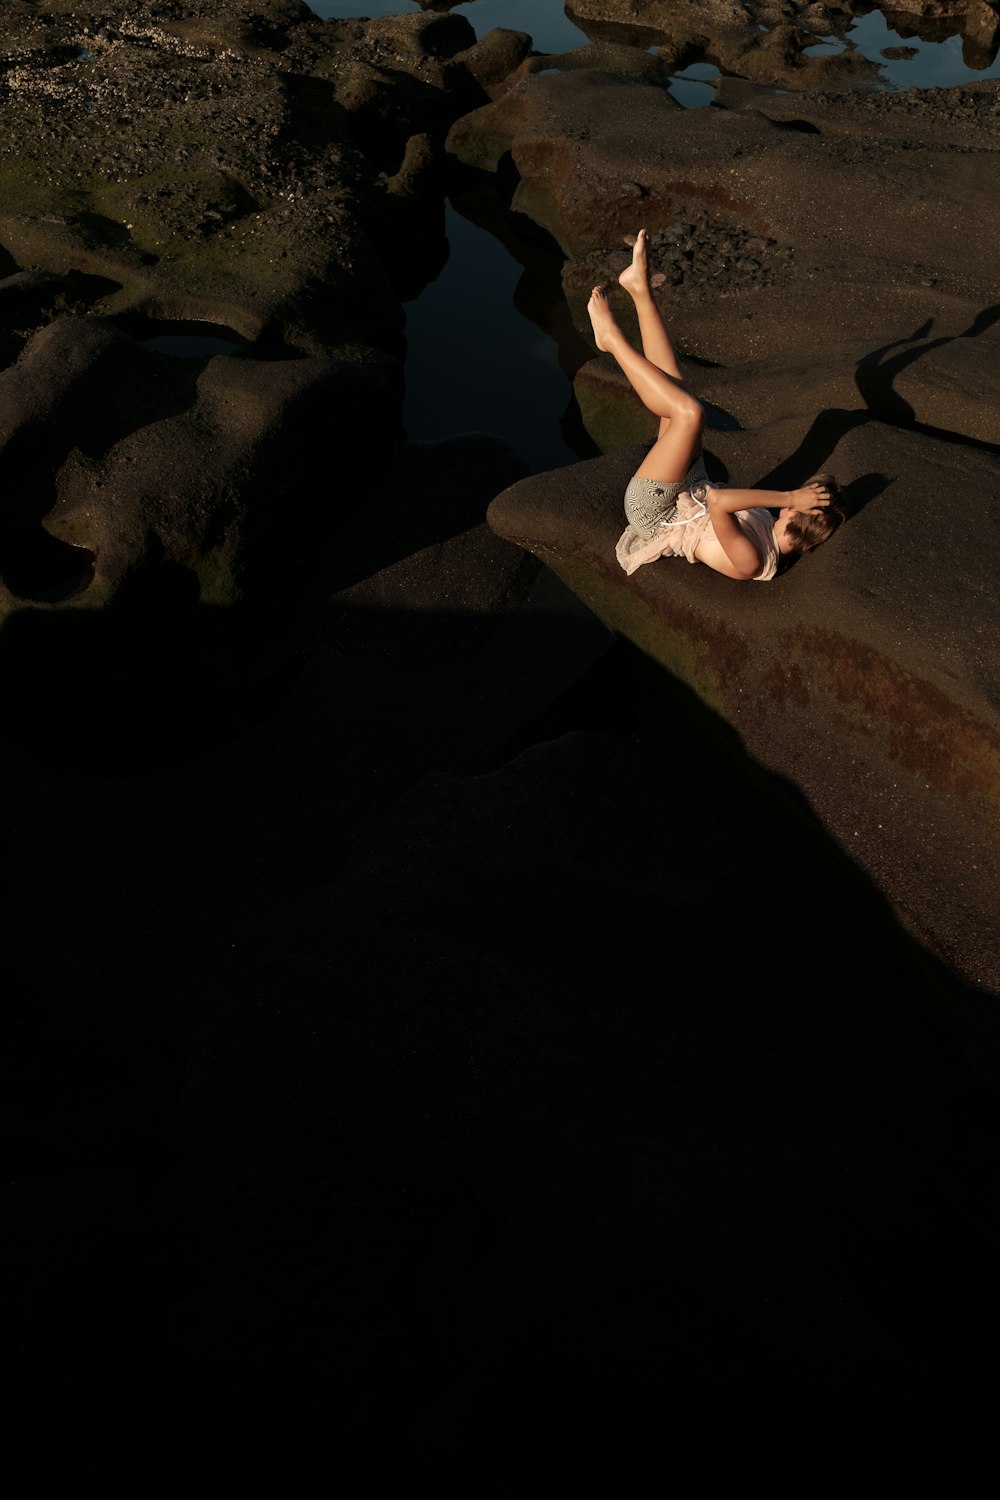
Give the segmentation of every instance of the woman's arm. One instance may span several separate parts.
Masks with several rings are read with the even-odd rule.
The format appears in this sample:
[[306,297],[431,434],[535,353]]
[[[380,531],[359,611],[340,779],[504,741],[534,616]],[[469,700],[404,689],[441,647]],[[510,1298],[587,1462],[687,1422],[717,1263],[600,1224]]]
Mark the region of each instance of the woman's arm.
[[830,504],[830,494],[826,486],[817,481],[811,481],[806,485],[791,491],[773,491],[758,489],[725,489],[713,492],[725,503],[725,508],[730,512],[762,507],[781,509],[787,507],[803,512]]
[[755,545],[743,531],[734,515],[735,511],[766,507],[782,509],[788,507],[798,511],[806,511],[829,504],[829,492],[824,485],[814,481],[796,490],[785,492],[762,490],[709,489],[708,506],[714,532],[732,567],[732,576],[744,580],[753,578],[761,569],[763,561]]

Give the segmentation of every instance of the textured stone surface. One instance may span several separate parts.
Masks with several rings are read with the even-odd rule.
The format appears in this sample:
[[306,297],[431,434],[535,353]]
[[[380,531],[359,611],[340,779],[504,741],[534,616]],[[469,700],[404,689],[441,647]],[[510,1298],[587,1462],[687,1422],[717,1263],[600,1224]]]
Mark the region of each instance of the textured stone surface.
[[[876,295],[882,283],[932,280],[943,290],[956,290],[985,306],[990,294],[984,270],[998,212],[980,156],[960,148],[956,140],[938,145],[934,115],[900,106],[907,117],[911,149],[900,149],[896,140],[859,142],[846,131],[786,129],[757,110],[681,110],[659,87],[617,74],[587,70],[554,75],[528,75],[497,101],[460,119],[447,138],[450,152],[474,165],[489,168],[508,150],[520,176],[513,204],[548,229],[571,258],[605,250],[642,222],[651,233],[673,232],[678,223],[716,222],[722,231],[756,235],[792,254],[784,278],[814,280],[817,300],[847,286],[851,299]],[[970,139],[978,143],[997,116],[997,88],[984,85],[979,93],[969,91]],[[729,274],[745,256],[723,257],[714,280],[715,296],[729,289]],[[846,205],[878,201],[878,214],[845,212]]]
[[96,570],[87,588],[73,595],[73,608],[103,607],[111,601],[124,580],[145,565],[173,564],[187,572],[202,603],[233,604],[258,585],[266,547],[311,509],[316,474],[329,451],[331,411],[341,443],[364,435],[373,448],[393,439],[392,386],[371,366],[321,358],[275,361],[225,356],[182,361],[151,350],[101,319],[61,316],[32,336],[15,366],[0,373],[0,481],[4,490],[0,609],[6,614],[39,596],[31,586],[31,548],[40,531],[94,555]]
[[[156,644],[182,656],[198,636],[180,626],[224,606],[272,610],[301,528],[338,552],[350,543],[355,478],[390,465],[400,430],[402,294],[413,295],[445,255],[441,140],[455,115],[486,100],[529,49],[526,36],[497,31],[478,44],[466,19],[430,13],[324,24],[297,0],[276,0],[251,12],[238,4],[132,4],[112,10],[95,0],[39,7],[18,2],[3,11],[0,89],[7,127],[0,154],[0,616],[20,615],[21,640],[32,634],[30,611],[138,609]],[[186,333],[221,337],[231,352],[177,360],[147,346],[151,337]],[[488,498],[474,480],[480,519]],[[498,489],[517,474],[507,468],[497,478]],[[433,484],[421,502],[434,511]]]

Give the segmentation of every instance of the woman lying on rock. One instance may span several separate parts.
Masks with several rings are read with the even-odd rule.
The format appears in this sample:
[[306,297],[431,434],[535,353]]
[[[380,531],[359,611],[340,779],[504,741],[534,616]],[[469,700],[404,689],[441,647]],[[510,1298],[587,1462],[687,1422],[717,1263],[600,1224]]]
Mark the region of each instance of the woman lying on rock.
[[[650,290],[645,230],[639,230],[631,264],[618,279],[631,296],[637,310],[643,353],[634,350],[616,323],[603,288],[594,287],[588,307],[598,348],[614,357],[645,406],[660,418],[658,437],[624,493],[628,523],[615,552],[627,574],[660,557],[686,556],[736,580],[768,581],[774,577],[784,559],[806,553],[827,539],[845,518],[831,502],[837,495],[836,481],[829,474],[818,475],[798,489],[787,492],[722,488],[709,483],[702,452],[703,408],[686,387],[668,335]],[[769,513],[769,507],[779,510],[777,521]]]

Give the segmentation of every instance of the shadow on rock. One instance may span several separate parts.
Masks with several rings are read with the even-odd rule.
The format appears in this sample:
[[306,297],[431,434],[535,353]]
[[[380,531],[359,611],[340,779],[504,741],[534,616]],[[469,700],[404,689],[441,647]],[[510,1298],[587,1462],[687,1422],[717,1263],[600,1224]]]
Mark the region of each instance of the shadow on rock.
[[[997,1248],[995,1085],[978,1066],[996,1053],[996,1028],[981,999],[903,933],[882,896],[839,851],[793,789],[746,758],[734,733],[680,686],[636,655],[639,729],[627,734],[576,730],[570,705],[558,736],[528,748],[490,776],[430,778],[394,809],[372,857],[295,921],[265,962],[236,982],[225,1057],[203,1071],[194,1110],[205,1146],[157,1192],[124,1298],[161,1381],[184,1384],[194,1412],[211,1411],[219,1453],[248,1473],[392,1481],[419,1460],[450,1485],[497,1449],[496,1493],[529,1463],[577,1475],[621,1469],[620,1437],[637,1418],[658,1444],[669,1412],[673,1464],[735,1477],[780,1412],[797,1436],[775,1463],[795,1468],[806,1430],[857,1459],[867,1411],[879,1410],[880,1453],[896,1455],[897,1433],[917,1417],[944,1434],[984,1416],[978,1371],[1000,1332],[993,1273]],[[724,1452],[705,1448],[721,1422],[738,1441]]]

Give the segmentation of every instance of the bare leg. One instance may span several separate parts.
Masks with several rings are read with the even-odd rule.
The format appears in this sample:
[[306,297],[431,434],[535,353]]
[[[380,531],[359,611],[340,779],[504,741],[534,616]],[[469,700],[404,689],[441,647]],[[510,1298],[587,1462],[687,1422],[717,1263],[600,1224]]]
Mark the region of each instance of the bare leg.
[[652,363],[677,380],[683,380],[670,339],[650,289],[647,255],[647,238],[645,229],[640,229],[635,242],[631,264],[619,277],[619,283],[633,299],[638,317],[643,354]]
[[704,416],[700,403],[688,392],[680,378],[672,375],[632,348],[616,323],[602,287],[594,287],[588,307],[598,348],[612,354],[647,409],[668,422],[661,421],[661,434],[635,475],[665,483],[676,482],[684,478],[694,459],[700,455]]

